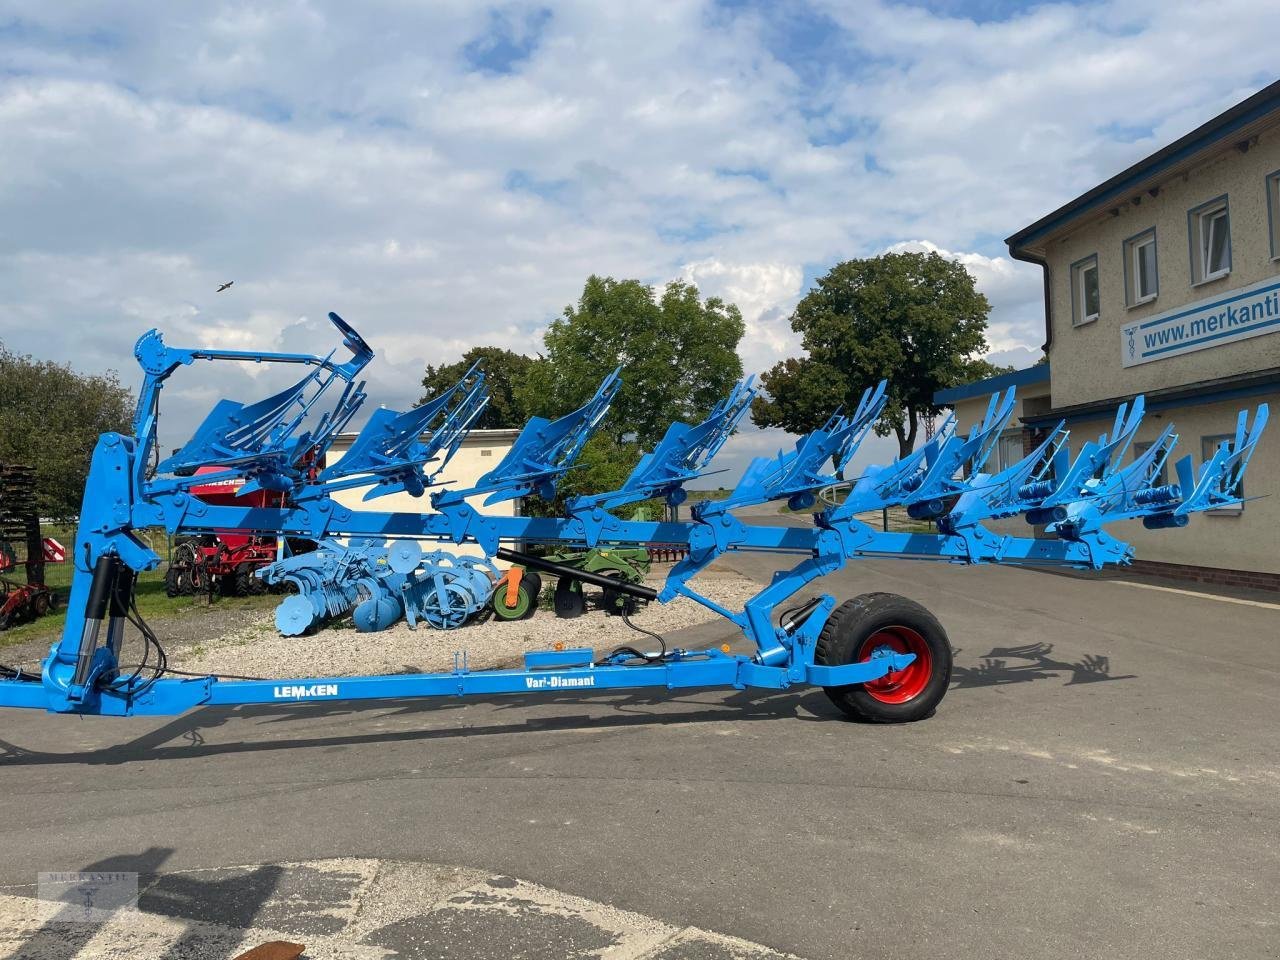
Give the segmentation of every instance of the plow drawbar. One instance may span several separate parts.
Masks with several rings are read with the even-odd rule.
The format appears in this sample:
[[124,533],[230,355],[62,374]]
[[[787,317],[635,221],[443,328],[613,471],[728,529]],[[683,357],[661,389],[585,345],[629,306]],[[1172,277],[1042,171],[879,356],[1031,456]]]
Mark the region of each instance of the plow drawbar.
[[[1241,412],[1233,435],[1197,468],[1188,456],[1172,464],[1176,483],[1160,482],[1178,438],[1171,424],[1143,451],[1124,462],[1144,416],[1142,396],[1119,406],[1112,431],[1070,450],[1068,431],[1059,423],[1026,458],[991,473],[985,467],[1015,408],[1013,391],[993,397],[981,423],[961,435],[950,418],[921,448],[890,464],[869,467],[846,479],[851,459],[886,405],[885,382],[869,388],[851,413],[837,413],[785,453],[754,459],[726,500],[693,502],[686,522],[620,520],[612,510],[655,497],[677,505],[737,426],[757,392],[748,377],[699,424],[674,423],[618,489],[572,498],[561,518],[489,516],[482,507],[535,493],[548,498],[603,419],[621,383],[615,370],[586,405],[554,421],[533,417],[502,460],[468,489],[439,484],[439,477],[489,400],[482,369],[472,368],[457,384],[410,411],[376,410],[344,456],[318,473],[314,468],[366,398],[360,374],[374,353],[352,326],[329,314],[351,357],[167,347],[154,329],[141,337],[134,351],[145,376],[130,435],[104,433],[95,448],[74,546],[75,571],[64,632],[35,677],[8,668],[0,684],[0,705],[114,716],[175,714],[197,706],[468,695],[582,694],[603,690],[819,686],[849,716],[878,721],[910,721],[929,716],[948,689],[952,651],[945,631],[928,610],[906,598],[876,592],[838,603],[828,594],[792,599],[811,582],[863,557],[1095,568],[1130,562],[1133,549],[1105,529],[1116,522],[1140,520],[1147,528],[1177,530],[1193,513],[1240,504],[1244,474],[1267,421],[1267,407]],[[669,649],[663,638],[637,627],[657,649],[625,646],[603,654],[585,648],[530,651],[519,669],[471,671],[460,653],[451,672],[384,676],[243,679],[183,675],[169,668],[162,646],[133,603],[135,577],[161,561],[136,532],[157,525],[176,535],[227,531],[315,540],[330,552],[323,562],[354,564],[350,590],[294,597],[297,622],[313,622],[365,604],[373,627],[395,613],[387,594],[426,619],[467,604],[432,592],[433,557],[421,544],[478,544],[486,556],[531,561],[509,549],[520,542],[556,543],[576,549],[659,542],[687,550],[659,590],[611,582],[613,589],[664,602],[686,596],[735,624],[751,648]],[[305,372],[293,385],[261,401],[220,400],[186,444],[155,465],[159,391],[172,373],[199,360],[299,365]],[[729,610],[697,592],[692,579],[716,559],[737,550],[776,553],[783,568],[740,610]],[[842,502],[813,511],[809,526],[752,526],[733,513],[738,508],[777,502],[801,511],[816,507],[818,492],[841,483],[849,488]],[[348,509],[333,493],[362,487],[366,501],[399,491],[426,498],[431,508],[414,513]],[[194,485],[237,482],[243,497],[261,490],[282,493],[281,506],[213,504],[192,493]],[[933,522],[934,533],[904,533],[875,530],[856,515],[901,506],[915,519]],[[996,534],[983,522],[1021,515],[1046,531],[1039,538]],[[120,662],[127,621],[144,636],[141,664]],[[393,574],[359,588],[362,574],[382,557]],[[461,583],[477,571],[449,574]]]

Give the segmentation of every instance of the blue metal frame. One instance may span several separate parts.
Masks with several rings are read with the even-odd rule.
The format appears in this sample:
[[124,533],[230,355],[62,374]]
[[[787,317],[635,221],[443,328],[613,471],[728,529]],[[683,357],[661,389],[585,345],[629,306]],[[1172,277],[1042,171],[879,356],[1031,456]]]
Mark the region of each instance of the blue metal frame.
[[[846,686],[875,680],[909,665],[915,657],[881,647],[865,662],[826,666],[815,662],[816,641],[836,602],[826,594],[799,624],[778,625],[775,610],[806,585],[859,557],[1094,567],[1129,562],[1133,551],[1102,528],[1113,521],[1139,518],[1151,528],[1183,526],[1189,513],[1230,505],[1267,420],[1265,403],[1251,419],[1242,411],[1234,436],[1195,472],[1189,457],[1177,464],[1178,484],[1154,483],[1176,440],[1170,428],[1133,464],[1119,465],[1142,420],[1142,398],[1118,412],[1112,433],[1085,444],[1073,460],[1061,423],[1026,459],[992,475],[982,469],[1015,410],[1014,391],[993,396],[983,420],[962,437],[950,421],[920,449],[892,464],[868,467],[839,506],[814,511],[812,527],[754,526],[731,513],[740,507],[784,500],[796,509],[814,505],[818,491],[838,482],[885,406],[886,384],[869,387],[851,416],[838,413],[784,454],[754,459],[727,500],[695,502],[688,522],[622,521],[609,509],[655,495],[679,503],[746,412],[756,390],[745,380],[699,425],[675,424],[618,490],[573,499],[564,518],[489,517],[465,501],[482,492],[490,504],[534,491],[549,494],[602,420],[621,381],[612,373],[589,403],[559,421],[531,420],[505,458],[469,490],[438,489],[430,495],[432,512],[354,512],[333,499],[332,492],[366,484],[374,495],[397,489],[422,495],[461,441],[485,403],[483,374],[473,368],[457,386],[410,412],[378,411],[338,465],[316,472],[314,465],[365,397],[358,375],[373,353],[349,324],[330,314],[352,356],[346,363],[308,355],[169,349],[154,330],[141,337],[135,352],[145,374],[133,436],[105,433],[95,448],[74,547],[75,570],[64,633],[43,664],[41,680],[0,680],[0,704],[85,714],[172,714],[198,705],[541,692],[576,693],[619,688]],[[522,670],[470,671],[463,658],[452,671],[433,674],[256,681],[125,674],[118,661],[126,609],[102,583],[132,583],[132,575],[160,562],[134,532],[155,525],[174,533],[233,529],[318,540],[339,536],[393,541],[473,542],[492,556],[503,542],[622,543],[672,542],[686,545],[689,555],[671,570],[658,600],[687,596],[735,624],[755,646],[755,654],[680,649],[643,661],[624,651],[593,662],[589,651],[531,651]],[[255,405],[221,401],[185,447],[150,472],[159,391],[172,372],[199,359],[303,364],[315,368],[291,388]],[[745,550],[790,554],[800,559],[734,612],[699,594],[689,581],[719,556]],[[289,491],[287,507],[218,506],[201,501],[190,488],[223,477],[244,477],[261,488]],[[935,520],[937,533],[889,533],[860,522],[856,514],[902,504],[916,518]],[[996,535],[982,521],[1017,515],[1047,525],[1048,539]],[[341,392],[329,410],[320,412],[318,397],[337,383]]]

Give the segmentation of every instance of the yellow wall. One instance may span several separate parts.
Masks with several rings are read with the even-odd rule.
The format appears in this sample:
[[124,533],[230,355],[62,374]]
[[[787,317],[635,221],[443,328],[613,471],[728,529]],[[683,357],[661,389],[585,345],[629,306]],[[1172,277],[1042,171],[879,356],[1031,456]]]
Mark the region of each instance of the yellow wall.
[[[452,487],[464,489],[473,486],[478,479],[496,465],[509,450],[518,430],[472,430],[438,479]],[[369,501],[361,500],[369,487],[340,491],[333,498],[352,510],[365,511],[420,513],[433,513],[427,494],[418,499],[406,493],[395,493]],[[492,516],[516,516],[515,501],[507,501],[487,507],[483,506],[484,495],[468,498],[467,502],[478,510]],[[348,449],[354,437],[344,435],[329,449],[327,463],[336,463]],[[443,542],[439,548],[458,553],[479,555],[483,553],[475,544],[458,545]],[[431,545],[424,540],[424,549],[431,549]]]
[[[1142,189],[1113,215],[1108,210],[1071,225],[1069,234],[1049,240],[1042,249],[1050,268],[1053,332],[1049,354],[1053,368],[1053,406],[1060,407],[1225,377],[1280,366],[1280,327],[1276,332],[1126,368],[1121,363],[1121,326],[1280,275],[1280,260],[1272,259],[1266,201],[1266,177],[1280,169],[1280,127],[1261,133],[1255,145],[1243,154],[1229,144],[1201,165],[1160,184],[1155,198]],[[1223,194],[1228,195],[1232,271],[1222,278],[1192,287],[1188,211]],[[1152,227],[1156,229],[1158,292],[1156,300],[1130,308],[1125,305],[1123,242]],[[1071,264],[1094,254],[1098,256],[1101,309],[1099,320],[1077,327],[1072,325]]]

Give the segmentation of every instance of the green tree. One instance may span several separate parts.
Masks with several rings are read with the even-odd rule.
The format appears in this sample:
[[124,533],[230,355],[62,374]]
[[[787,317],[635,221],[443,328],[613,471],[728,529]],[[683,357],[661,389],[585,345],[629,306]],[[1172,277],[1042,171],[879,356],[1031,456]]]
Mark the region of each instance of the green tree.
[[532,358],[499,347],[479,346],[469,349],[458,361],[438,366],[427,365],[422,382],[425,392],[419,403],[423,403],[439,392],[455,385],[477,360],[483,361],[482,365],[490,395],[490,401],[474,426],[483,429],[508,428],[521,428],[527,420],[526,412],[516,398],[517,389],[527,376],[533,362]]
[[522,506],[526,516],[564,516],[567,501],[575,496],[617,489],[623,484],[637,463],[640,451],[635,443],[621,442],[608,433],[597,433],[587,441],[571,469],[562,476],[557,484],[554,498],[549,501],[536,494],[527,496]]
[[673,421],[696,422],[705,418],[743,372],[736,348],[745,330],[738,308],[715,298],[701,299],[697,287],[678,281],[667,284],[660,296],[641,281],[590,277],[578,302],[552,323],[544,338],[545,356],[535,361],[516,396],[527,413],[555,419],[588,402],[605,376],[621,365],[623,384],[599,433],[585,446],[575,466],[560,483],[555,504],[544,504],[532,498],[526,507],[533,513],[558,512],[568,496],[617,488],[634,467],[643,451],[653,448]]
[[801,334],[806,356],[783,360],[761,377],[768,397],[757,397],[752,408],[753,422],[762,427],[779,427],[801,434],[820,426],[838,405],[853,410],[863,390],[882,379],[889,379],[888,401],[875,429],[880,436],[896,435],[902,456],[913,450],[922,417],[940,412],[932,400],[936,391],[1004,371],[979,357],[987,348],[985,334],[990,306],[965,267],[931,252],[887,254],[873,258],[847,261],[834,266],[798,304],[791,318],[792,329]]
[[64,522],[78,516],[92,452],[101,433],[127,430],[132,413],[133,398],[112,370],[100,375],[79,374],[67,366],[9,352],[0,342],[0,462],[34,466],[37,484],[36,499],[41,516]]
[[636,280],[617,280],[591,275],[576,306],[567,306],[562,317],[553,321],[544,338],[546,358],[535,363],[518,396],[530,413],[555,418],[588,401],[606,375],[621,365],[623,382],[603,429],[619,442],[634,439],[640,449],[652,449],[672,421],[695,422],[705,417],[742,374],[742,366],[736,350],[745,328],[738,308],[715,297],[702,300],[696,287],[678,280],[667,284],[659,298],[653,288]]

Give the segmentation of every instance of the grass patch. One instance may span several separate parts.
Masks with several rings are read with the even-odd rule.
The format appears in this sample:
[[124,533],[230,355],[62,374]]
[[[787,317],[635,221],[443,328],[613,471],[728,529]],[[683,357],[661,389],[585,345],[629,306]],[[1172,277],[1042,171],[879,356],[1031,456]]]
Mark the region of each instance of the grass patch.
[[[160,620],[202,613],[223,604],[231,604],[237,607],[266,608],[278,604],[280,597],[268,594],[251,597],[229,597],[215,596],[211,605],[207,595],[169,597],[166,592],[164,570],[163,563],[158,569],[139,574],[134,592],[138,609],[144,620]],[[70,562],[58,564],[45,564],[45,584],[55,593],[56,605],[53,611],[36,621],[17,625],[0,634],[0,648],[47,636],[51,638],[61,635],[65,624],[66,612],[74,569]],[[20,567],[10,578],[19,582],[26,582]]]

